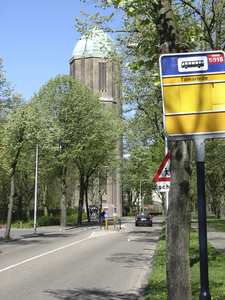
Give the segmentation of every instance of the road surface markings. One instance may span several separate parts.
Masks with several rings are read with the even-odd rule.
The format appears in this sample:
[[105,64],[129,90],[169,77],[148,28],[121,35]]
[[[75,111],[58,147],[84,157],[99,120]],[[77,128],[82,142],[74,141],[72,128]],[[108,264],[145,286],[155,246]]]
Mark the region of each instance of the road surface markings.
[[96,236],[94,231],[90,236],[86,238],[75,242],[61,247],[55,249],[39,255],[33,257],[18,263],[5,268],[0,270],[0,273],[10,269],[18,266],[28,262],[42,257],[50,254],[61,250],[69,247],[74,245],[85,241],[91,238],[92,238],[109,234],[113,233],[117,233],[115,232],[110,232],[98,234],[96,234]]
[[97,232],[99,233],[93,232],[90,237],[91,238],[98,237],[99,236],[103,236],[115,233],[117,233],[117,231],[111,231],[107,232]]

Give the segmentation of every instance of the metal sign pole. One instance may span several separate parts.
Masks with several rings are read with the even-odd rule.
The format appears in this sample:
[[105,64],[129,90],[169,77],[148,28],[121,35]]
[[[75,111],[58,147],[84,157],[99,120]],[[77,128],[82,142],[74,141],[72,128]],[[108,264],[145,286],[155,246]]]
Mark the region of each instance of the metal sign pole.
[[207,241],[206,213],[205,189],[205,140],[201,139],[194,140],[195,146],[196,159],[197,169],[197,183],[198,205],[198,216],[199,238],[199,245],[200,267],[200,271],[201,291],[199,295],[199,300],[211,300],[211,296],[209,292],[208,269]]
[[36,145],[36,162],[35,177],[35,193],[34,208],[34,234],[36,234],[36,227],[37,211],[37,184],[38,168],[38,145]]

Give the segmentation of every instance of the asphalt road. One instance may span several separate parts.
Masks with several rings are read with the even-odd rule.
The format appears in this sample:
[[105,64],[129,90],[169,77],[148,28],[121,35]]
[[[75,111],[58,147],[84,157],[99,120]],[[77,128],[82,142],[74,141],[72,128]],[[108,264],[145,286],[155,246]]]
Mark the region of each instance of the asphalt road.
[[4,243],[0,244],[0,300],[6,300],[17,299],[21,300],[50,299],[132,299],[130,300],[138,299],[140,290],[150,271],[150,267],[154,256],[162,226],[163,218],[153,218],[153,227],[135,227],[134,223],[134,219],[127,219],[122,225],[122,229],[118,231],[109,226],[108,230],[100,229],[99,227],[79,228],[63,231],[57,231],[25,238],[8,243]]

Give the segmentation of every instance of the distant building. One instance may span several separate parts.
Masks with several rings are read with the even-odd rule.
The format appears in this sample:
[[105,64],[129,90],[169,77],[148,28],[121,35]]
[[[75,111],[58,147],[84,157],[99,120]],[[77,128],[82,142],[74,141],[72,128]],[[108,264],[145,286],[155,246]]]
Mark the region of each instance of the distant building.
[[[89,85],[94,93],[100,93],[100,99],[106,105],[116,106],[120,111],[121,105],[118,100],[120,95],[120,89],[114,82],[114,74],[118,71],[118,67],[107,59],[108,53],[115,50],[115,44],[108,34],[107,34],[102,30],[93,30],[90,36],[83,36],[78,42],[75,47],[71,58],[69,62],[70,64],[70,75],[80,80],[83,85]],[[122,189],[119,182],[120,176],[119,168],[112,170],[111,175],[107,180],[105,191],[102,198],[102,210],[109,213],[111,217],[115,211],[118,216],[122,216]],[[98,203],[97,191],[94,196],[94,203]],[[119,148],[121,141],[118,141],[118,155],[121,155]],[[78,199],[74,199],[76,206]],[[76,198],[76,193],[74,193],[74,198]]]

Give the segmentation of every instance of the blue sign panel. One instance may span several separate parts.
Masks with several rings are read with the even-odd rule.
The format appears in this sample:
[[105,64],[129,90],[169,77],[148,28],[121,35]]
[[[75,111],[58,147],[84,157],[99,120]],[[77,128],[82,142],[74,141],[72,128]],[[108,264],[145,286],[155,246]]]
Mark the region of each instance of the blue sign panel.
[[106,218],[110,217],[109,216],[109,214],[105,213],[104,216]]
[[224,72],[225,70],[224,57],[223,53],[212,53],[204,53],[184,54],[165,56],[167,55],[161,57],[161,68],[162,76],[167,76],[192,74],[201,73],[199,74],[209,73],[213,73]]

